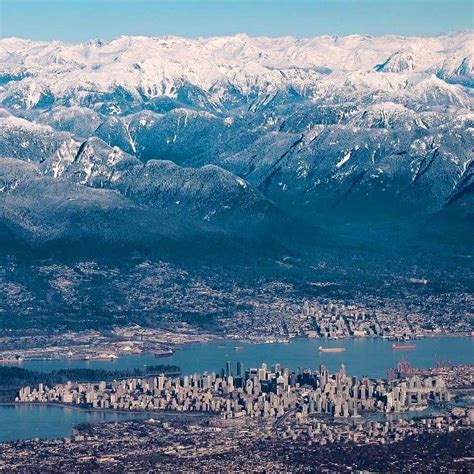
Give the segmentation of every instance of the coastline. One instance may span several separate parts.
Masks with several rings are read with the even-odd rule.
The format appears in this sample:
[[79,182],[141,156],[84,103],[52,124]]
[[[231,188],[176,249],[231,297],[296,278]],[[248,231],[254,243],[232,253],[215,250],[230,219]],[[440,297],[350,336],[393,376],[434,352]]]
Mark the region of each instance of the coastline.
[[129,410],[109,408],[99,408],[87,407],[58,402],[21,402],[14,401],[10,402],[0,402],[0,406],[46,406],[69,409],[81,412],[85,412],[98,413],[102,412],[107,413],[136,414],[154,414],[168,416],[189,416],[195,418],[204,418],[210,416],[216,416],[215,414],[207,412],[184,412],[169,410],[157,410],[137,409]]
[[[203,419],[213,417],[219,417],[218,413],[199,411],[182,411],[155,409],[133,409],[129,410],[109,408],[97,408],[74,405],[61,402],[38,402],[33,401],[23,402],[14,401],[12,402],[0,402],[0,407],[34,406],[47,407],[52,407],[72,410],[84,413],[112,413],[132,415],[148,415],[148,419],[153,419],[161,417],[180,417],[196,419]],[[398,412],[362,411],[357,418],[367,419],[378,418],[403,417],[407,415],[412,415],[415,417],[419,414],[427,415],[424,411],[436,408],[442,408],[447,409],[453,404],[449,403],[434,403],[411,410],[406,410]],[[338,421],[349,421],[355,418],[353,417],[339,418]],[[323,413],[316,416],[324,419],[327,415]],[[474,393],[474,387],[467,389],[468,393]],[[438,416],[436,412],[433,414],[429,413],[427,417]],[[463,397],[459,392],[455,395]],[[452,389],[453,394],[458,390]]]
[[[165,361],[174,355],[175,351],[185,350],[190,346],[217,343],[231,343],[248,345],[271,344],[290,344],[297,340],[306,339],[318,342],[322,344],[332,344],[336,342],[367,340],[378,340],[390,342],[406,342],[427,339],[456,338],[471,338],[474,336],[469,332],[461,332],[457,333],[448,332],[444,333],[425,333],[414,335],[405,340],[395,336],[356,336],[352,335],[348,336],[334,338],[316,337],[310,337],[303,335],[294,336],[284,340],[270,337],[263,337],[256,339],[250,337],[245,339],[230,337],[223,337],[217,336],[212,340],[207,339],[187,341],[177,344],[169,343],[169,346],[173,348],[173,353],[168,356],[156,357],[157,362],[161,360]],[[111,364],[118,359],[124,356],[141,356],[147,354],[154,354],[154,351],[145,350],[138,352],[112,352],[117,357],[111,358],[96,358],[94,357],[86,358],[82,355],[75,357],[68,356],[52,357],[47,358],[22,356],[22,349],[18,348],[7,350],[18,355],[23,358],[18,361],[0,361],[0,365],[9,366],[21,366],[23,362],[51,362],[67,360],[76,362],[80,361],[96,363],[97,362],[110,362]],[[69,346],[68,351],[74,349],[74,346]],[[39,349],[34,349],[28,348],[27,351],[34,351]]]

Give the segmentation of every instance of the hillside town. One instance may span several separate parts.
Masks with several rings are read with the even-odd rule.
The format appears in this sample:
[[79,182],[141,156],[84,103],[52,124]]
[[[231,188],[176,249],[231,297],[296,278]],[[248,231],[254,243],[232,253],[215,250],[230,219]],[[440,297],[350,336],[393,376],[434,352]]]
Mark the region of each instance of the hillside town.
[[[123,270],[104,263],[90,261],[54,265],[47,261],[39,262],[29,271],[27,281],[19,277],[25,273],[21,261],[13,260],[0,264],[0,314],[4,326],[0,338],[0,352],[12,355],[17,353],[24,358],[80,358],[105,353],[119,354],[130,349],[134,352],[157,351],[164,347],[221,338],[242,339],[250,342],[287,341],[296,337],[337,338],[359,337],[410,338],[420,336],[469,335],[473,330],[473,297],[465,288],[456,286],[459,275],[446,273],[433,275],[434,281],[401,275],[389,276],[384,286],[363,287],[364,281],[355,283],[338,280],[345,270],[336,262],[307,275],[306,280],[301,284],[272,278],[263,278],[249,282],[214,269],[204,274],[162,262],[138,261]],[[436,285],[452,287],[452,291],[436,292]],[[80,294],[88,291],[87,306],[82,300]],[[374,279],[381,270],[374,268]]]
[[18,330],[6,330],[0,337],[0,359],[12,359],[18,356],[25,360],[86,359],[113,359],[125,354],[158,353],[172,347],[179,347],[190,343],[218,341],[224,339],[243,340],[254,343],[271,342],[287,342],[296,337],[328,339],[363,338],[379,337],[391,340],[402,340],[449,335],[470,336],[472,329],[472,319],[469,312],[456,327],[452,325],[456,322],[446,317],[446,326],[442,318],[430,330],[423,322],[427,315],[407,314],[393,301],[388,301],[379,307],[378,302],[365,299],[364,305],[336,302],[304,300],[302,304],[297,301],[291,304],[277,299],[273,302],[255,303],[252,312],[239,311],[232,317],[218,318],[218,327],[199,327],[192,323],[180,321],[164,321],[156,327],[134,324],[99,330],[68,331],[46,336],[40,329]]

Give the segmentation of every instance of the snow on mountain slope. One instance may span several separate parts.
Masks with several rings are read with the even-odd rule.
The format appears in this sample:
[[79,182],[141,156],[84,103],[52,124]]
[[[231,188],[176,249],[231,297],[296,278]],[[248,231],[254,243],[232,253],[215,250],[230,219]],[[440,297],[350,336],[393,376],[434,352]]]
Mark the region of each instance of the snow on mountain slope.
[[371,78],[365,85],[394,94],[400,86],[392,87],[393,75],[417,72],[428,76],[438,73],[440,77],[457,77],[460,83],[472,81],[472,68],[468,58],[472,56],[473,42],[472,33],[433,38],[369,37],[356,35],[345,37],[321,37],[308,39],[282,38],[251,38],[245,35],[194,40],[174,37],[121,37],[109,42],[94,41],[76,45],[57,42],[34,42],[12,38],[0,41],[0,72],[4,85],[0,93],[1,103],[14,108],[31,108],[54,103],[58,105],[86,105],[111,114],[127,112],[132,106],[160,97],[187,100],[204,109],[222,110],[234,104],[240,105],[258,96],[289,88],[306,97],[323,97],[342,81],[349,80],[348,87],[359,81],[358,74]]
[[[142,219],[157,238],[163,221],[169,220],[173,236],[216,232],[240,237],[280,225],[288,218],[303,219],[308,227],[315,225],[333,229],[337,218],[345,225],[358,220],[392,219],[396,227],[410,220],[419,226],[434,216],[463,216],[472,199],[474,36],[471,32],[433,38],[374,37],[355,35],[345,37],[289,38],[253,38],[243,35],[202,39],[123,37],[107,42],[97,40],[75,45],[58,42],[35,42],[13,38],[0,40],[0,158],[29,163],[35,171],[25,168],[25,180],[4,186],[3,201],[28,203],[23,214],[15,214],[9,206],[9,228],[15,229],[13,222],[29,214],[38,216],[35,226],[19,224],[18,229],[33,229],[44,217],[51,235],[71,237],[66,228],[56,229],[47,211],[62,213],[58,200],[69,199],[67,183],[89,202],[105,200],[106,216],[112,214],[111,225],[128,225],[118,218],[122,206],[131,220]],[[57,192],[52,202],[44,195],[40,213],[32,193],[44,193]],[[79,210],[65,204],[66,217],[79,215]],[[13,175],[17,178],[24,166],[17,163]]]
[[182,168],[169,161],[149,160],[146,164],[116,147],[111,147],[95,136],[82,142],[67,132],[59,132],[47,126],[10,116],[0,118],[0,225],[19,241],[36,246],[57,242],[87,242],[91,245],[106,243],[120,245],[142,245],[158,247],[165,241],[186,242],[198,239],[233,239],[238,237],[253,240],[264,229],[287,222],[282,214],[259,192],[242,179],[216,166],[210,165],[199,168]]
[[43,112],[36,118],[36,122],[42,124],[49,125],[55,129],[70,132],[77,137],[84,138],[91,136],[102,122],[102,118],[94,111],[86,108],[74,107],[59,107],[59,106]]
[[0,116],[0,156],[15,158],[31,161],[41,162],[48,158],[51,154],[62,148],[74,147],[76,142],[69,133],[56,130],[49,126],[35,123],[25,119],[16,117],[12,115]]

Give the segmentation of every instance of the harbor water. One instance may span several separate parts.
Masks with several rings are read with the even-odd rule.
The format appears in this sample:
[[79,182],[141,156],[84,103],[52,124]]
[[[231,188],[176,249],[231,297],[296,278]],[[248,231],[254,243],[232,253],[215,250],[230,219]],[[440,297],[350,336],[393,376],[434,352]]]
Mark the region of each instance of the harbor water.
[[[323,363],[331,372],[335,372],[343,362],[348,374],[360,376],[366,375],[372,378],[385,377],[386,369],[394,366],[405,356],[414,367],[433,367],[437,361],[448,361],[453,364],[466,364],[474,362],[474,339],[467,337],[422,338],[414,342],[416,349],[407,351],[393,351],[391,341],[380,339],[348,339],[336,341],[323,341],[319,339],[296,339],[288,343],[272,343],[250,344],[237,341],[217,342],[187,345],[177,350],[169,357],[157,358],[152,354],[126,355],[112,361],[98,360],[47,360],[23,361],[19,366],[27,369],[46,372],[66,368],[99,368],[113,370],[124,370],[162,364],[176,365],[181,367],[183,374],[202,373],[206,371],[218,371],[225,366],[226,361],[231,361],[235,365],[237,361],[243,362],[245,368],[256,367],[264,362],[270,365],[277,363],[292,369],[305,368],[317,369]],[[108,411],[90,411],[50,405],[0,405],[0,441],[34,438],[53,438],[70,436],[72,428],[80,423],[92,423],[146,418],[151,416],[145,413],[128,413]],[[322,345],[326,347],[341,347],[346,350],[342,352],[319,352],[318,348]]]

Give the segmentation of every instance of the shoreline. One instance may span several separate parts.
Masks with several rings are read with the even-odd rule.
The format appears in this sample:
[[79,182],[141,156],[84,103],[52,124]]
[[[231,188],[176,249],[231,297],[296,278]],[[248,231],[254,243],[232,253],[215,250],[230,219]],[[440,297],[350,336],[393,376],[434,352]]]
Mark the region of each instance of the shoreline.
[[[163,416],[197,418],[219,417],[219,413],[215,413],[202,411],[183,411],[152,409],[134,409],[130,410],[109,408],[95,408],[69,404],[61,402],[43,402],[33,401],[23,402],[13,401],[11,402],[0,402],[0,407],[34,406],[49,407],[54,407],[64,409],[68,409],[84,413],[111,413],[141,415],[148,415],[148,419],[154,419],[154,415],[158,417]],[[435,414],[422,413],[430,409],[442,408],[449,409],[451,403],[447,402],[445,403],[432,403],[415,410],[406,410],[398,412],[364,411],[356,418],[369,420],[374,417],[402,417],[409,414],[415,415],[429,415],[426,417],[439,416]],[[346,419],[341,417],[333,420],[341,421],[354,419],[352,416]],[[318,414],[319,417],[325,417],[325,414]],[[474,392],[474,387],[467,389]],[[463,398],[461,394],[457,394],[457,396]]]
[[62,434],[58,435],[45,435],[26,437],[15,437],[3,440],[0,440],[0,446],[4,443],[11,443],[31,440],[37,438],[44,440],[56,440],[71,436],[73,430],[83,423],[93,425],[97,425],[103,423],[110,423],[130,421],[137,421],[146,422],[150,420],[160,420],[165,422],[174,419],[179,423],[190,423],[212,417],[217,415],[211,413],[195,412],[183,412],[160,410],[153,411],[149,410],[122,410],[110,408],[92,408],[52,402],[0,402],[0,409],[8,407],[15,409],[19,406],[38,407],[52,407],[63,410],[71,410],[83,414],[101,414],[105,417],[113,414],[122,415],[130,415],[126,418],[106,419],[79,420],[71,423],[66,423]]
[[[157,410],[137,409],[129,410],[109,408],[99,408],[87,407],[58,402],[15,402],[1,402],[0,406],[43,406],[60,408],[65,409],[69,409],[80,412],[101,413],[139,414],[171,416],[188,416],[194,418],[203,418],[220,416],[219,414],[208,412],[179,411],[169,410]],[[390,412],[390,413],[375,411],[363,411],[357,418],[367,418],[375,416],[401,416],[405,414],[414,414],[421,413],[430,408],[437,408],[444,404],[431,404],[423,407],[417,410],[408,410],[397,412]],[[337,418],[338,421],[344,420],[344,418]],[[325,416],[325,414],[318,414],[318,416]],[[349,417],[346,419],[350,420],[354,417]],[[153,418],[151,415],[149,418]]]
[[[425,339],[460,338],[473,338],[471,333],[461,332],[463,333],[418,334],[408,339],[400,340],[393,336],[350,336],[338,338],[330,338],[299,336],[291,337],[286,340],[282,340],[269,338],[263,338],[260,340],[218,337],[211,341],[208,340],[184,342],[176,345],[170,344],[175,351],[184,350],[190,346],[195,345],[218,343],[232,343],[248,345],[273,344],[290,344],[294,341],[300,339],[306,339],[323,343],[331,343],[348,341],[369,340],[377,340],[389,342],[404,342],[417,341]],[[29,358],[27,356],[23,357],[21,361],[0,361],[0,366],[20,366],[25,362],[54,362],[67,360],[75,362],[79,361],[88,362],[108,362],[112,363],[124,356],[141,356],[147,354],[154,354],[154,351],[143,351],[141,352],[127,352],[116,354],[118,358],[94,358],[86,359],[85,356],[75,357],[68,357],[46,358],[35,357]],[[21,356],[22,349],[9,349],[8,352],[13,352]],[[169,359],[172,355],[161,357],[156,357],[157,361]]]
[[100,413],[140,414],[154,414],[168,416],[189,416],[195,418],[203,418],[211,416],[216,416],[215,414],[206,412],[184,412],[168,410],[155,410],[137,409],[129,410],[109,408],[100,408],[86,407],[75,405],[59,402],[21,402],[13,401],[11,402],[0,402],[0,407],[5,406],[46,406],[69,409],[81,412]]

